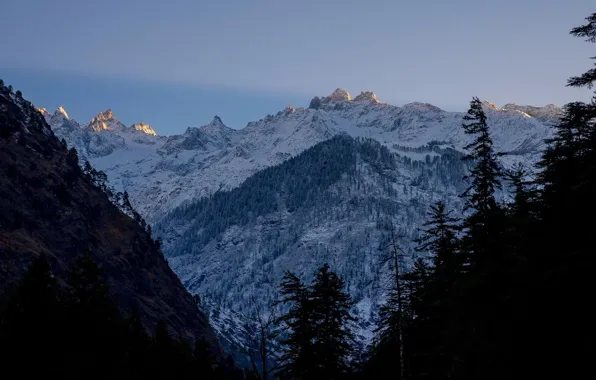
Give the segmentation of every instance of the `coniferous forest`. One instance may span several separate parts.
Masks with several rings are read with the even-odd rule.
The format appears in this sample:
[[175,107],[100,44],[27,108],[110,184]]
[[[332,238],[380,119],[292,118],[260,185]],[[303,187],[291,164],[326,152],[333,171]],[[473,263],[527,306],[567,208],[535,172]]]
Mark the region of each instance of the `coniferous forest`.
[[[466,205],[463,218],[456,218],[442,201],[430,206],[417,244],[420,255],[409,269],[400,264],[401,249],[394,239],[388,245],[393,270],[390,287],[378,291],[387,294],[371,346],[364,350],[352,330],[356,317],[344,281],[325,263],[308,282],[287,271],[280,284],[278,304],[283,311],[275,321],[281,352],[268,356],[270,342],[261,339],[262,358],[275,357],[272,361],[250,371],[232,370],[235,365],[218,366],[206,342],[199,340],[191,344],[171,336],[165,323],[159,323],[154,331],[146,331],[136,311],[123,315],[112,297],[100,267],[86,254],[79,256],[62,282],[53,273],[46,257],[41,256],[33,261],[19,286],[0,298],[0,353],[2,372],[28,378],[39,374],[59,378],[133,378],[208,379],[233,378],[328,379],[474,379],[549,378],[572,379],[590,376],[596,339],[592,309],[596,200],[596,95],[588,102],[570,102],[549,141],[533,176],[528,168],[504,169],[492,144],[491,129],[479,98],[473,98],[461,126],[472,139],[463,158],[472,168],[464,180],[468,186],[461,196]],[[571,30],[572,35],[596,44],[596,12],[587,18],[587,23]],[[569,79],[566,86],[591,89],[596,81],[596,67]],[[496,195],[506,185],[514,190],[511,199],[505,202]],[[265,207],[275,207],[274,199],[264,195]],[[247,210],[262,205],[246,202]]]
[[[363,361],[352,351],[353,337],[350,333],[349,299],[342,290],[342,282],[326,266],[321,268],[312,286],[307,288],[294,274],[287,273],[281,286],[283,301],[292,305],[283,319],[290,332],[277,374],[281,379],[342,378],[389,379],[496,379],[519,378],[582,378],[591,372],[596,337],[593,324],[591,272],[595,264],[593,242],[596,187],[596,95],[589,103],[575,102],[565,106],[565,116],[559,121],[538,165],[538,175],[532,179],[521,166],[505,171],[499,163],[499,153],[493,149],[490,127],[479,99],[473,98],[462,128],[474,139],[466,148],[468,155],[463,158],[474,164],[466,180],[469,186],[461,196],[467,204],[463,220],[455,219],[441,202],[431,206],[422,236],[417,242],[419,251],[429,253],[428,259],[419,258],[407,273],[398,267],[399,246],[392,245],[395,275],[384,306],[372,348]],[[596,44],[596,13],[587,18],[588,23],[572,30],[572,35]],[[596,80],[595,68],[579,76],[570,78],[567,86],[591,88]],[[505,182],[515,190],[511,202],[498,202],[495,194]]]

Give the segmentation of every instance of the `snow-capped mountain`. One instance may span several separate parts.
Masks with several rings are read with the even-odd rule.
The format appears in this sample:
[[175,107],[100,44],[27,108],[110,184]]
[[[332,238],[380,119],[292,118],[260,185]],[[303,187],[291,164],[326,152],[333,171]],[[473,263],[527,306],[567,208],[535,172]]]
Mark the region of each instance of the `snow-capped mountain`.
[[[396,152],[395,146],[419,147],[433,141],[440,141],[459,150],[468,142],[461,128],[463,113],[447,112],[427,103],[412,103],[399,107],[379,102],[373,92],[363,92],[353,100],[347,91],[338,89],[330,95],[322,98],[320,106],[315,109],[289,107],[279,112],[247,125],[244,129],[236,130],[226,127],[218,116],[210,123],[198,128],[190,127],[183,134],[165,137],[156,135],[152,129],[138,126],[126,127],[116,119],[111,111],[102,112],[88,124],[80,126],[59,109],[51,118],[51,125],[58,136],[77,148],[84,159],[90,159],[94,166],[106,171],[115,187],[128,191],[135,206],[146,219],[153,222],[161,215],[186,201],[209,195],[218,190],[234,188],[259,170],[278,164],[310,147],[339,133],[346,133],[352,137],[372,137]],[[543,111],[520,107],[509,106],[502,108],[486,106],[497,149],[514,154],[506,158],[510,161],[531,161],[549,133],[548,123],[554,121],[558,108]]]
[[[102,112],[89,123],[81,125],[68,117],[63,107],[52,114],[40,109],[58,136],[77,148],[81,157],[107,173],[115,188],[127,190],[136,209],[154,225],[154,232],[164,240],[164,251],[171,265],[191,292],[200,294],[234,315],[247,315],[255,298],[265,304],[276,298],[276,288],[284,270],[288,269],[308,278],[322,262],[328,262],[345,280],[361,319],[362,334],[369,334],[374,324],[375,307],[383,300],[383,276],[388,270],[384,260],[389,230],[395,225],[406,257],[411,254],[412,243],[431,203],[442,198],[457,213],[462,205],[459,195],[464,187],[462,179],[468,167],[460,159],[463,148],[469,140],[461,126],[464,113],[445,111],[428,103],[412,103],[399,107],[380,102],[373,92],[364,92],[354,98],[346,91],[338,89],[328,96],[313,99],[309,108],[287,108],[237,130],[228,128],[217,115],[208,125],[189,128],[181,135],[159,136],[145,123],[127,127],[118,121],[111,111]],[[500,158],[506,167],[520,161],[530,167],[538,160],[544,142],[562,111],[556,106],[534,107],[509,104],[501,108],[489,102],[483,102],[496,149],[506,154]],[[218,333],[230,342],[238,340],[223,327]]]

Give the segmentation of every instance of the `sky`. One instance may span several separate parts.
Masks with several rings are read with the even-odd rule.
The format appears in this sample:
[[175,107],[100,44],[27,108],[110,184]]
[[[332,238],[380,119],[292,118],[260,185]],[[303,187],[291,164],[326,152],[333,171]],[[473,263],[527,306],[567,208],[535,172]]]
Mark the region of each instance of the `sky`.
[[594,0],[459,0],[455,1],[351,0],[100,0],[10,0],[3,1],[0,26],[0,78],[19,90],[37,106],[53,109],[62,104],[73,118],[85,123],[99,112],[110,108],[125,125],[143,121],[151,124],[159,134],[182,133],[187,127],[207,124],[216,114],[230,127],[237,128],[276,112],[288,105],[307,106],[312,97],[328,95],[336,88],[343,88],[355,95],[364,90],[374,91],[380,100],[397,105],[418,101],[431,103],[447,110],[465,110],[473,95],[500,105],[512,102],[523,105],[564,104],[571,101],[589,99],[589,91],[565,88],[566,78],[586,72],[593,65],[588,58],[595,55],[595,46],[568,35],[570,29],[583,23],[585,17],[596,11]]

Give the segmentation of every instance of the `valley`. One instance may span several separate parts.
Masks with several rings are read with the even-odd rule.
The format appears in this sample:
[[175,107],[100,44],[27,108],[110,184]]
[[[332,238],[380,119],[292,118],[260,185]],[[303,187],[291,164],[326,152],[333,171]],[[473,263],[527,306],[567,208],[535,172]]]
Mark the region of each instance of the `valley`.
[[[258,299],[265,308],[278,297],[277,286],[285,269],[306,276],[327,261],[345,280],[350,294],[356,302],[355,312],[359,317],[359,332],[364,342],[370,342],[379,306],[385,298],[386,278],[390,272],[386,258],[391,230],[397,234],[404,266],[409,266],[418,254],[412,249],[431,203],[441,200],[460,216],[463,205],[460,195],[466,187],[463,178],[468,171],[468,164],[460,161],[469,140],[461,128],[463,113],[447,112],[429,104],[413,103],[399,107],[380,102],[371,92],[364,92],[353,99],[346,91],[338,89],[328,96],[314,99],[309,108],[288,108],[236,130],[227,127],[219,116],[200,128],[190,127],[182,135],[160,136],[144,123],[128,127],[119,122],[111,111],[102,112],[87,125],[71,120],[62,108],[51,114],[42,112],[57,136],[79,151],[81,159],[106,172],[112,187],[129,193],[132,204],[153,227],[154,234],[162,240],[162,247],[169,263],[189,290],[240,319],[251,311],[253,299]],[[497,149],[505,169],[520,163],[532,170],[551,128],[563,111],[555,106],[525,107],[509,104],[500,108],[489,102],[483,102]],[[499,196],[507,197],[507,189]],[[220,337],[229,333],[221,330]]]

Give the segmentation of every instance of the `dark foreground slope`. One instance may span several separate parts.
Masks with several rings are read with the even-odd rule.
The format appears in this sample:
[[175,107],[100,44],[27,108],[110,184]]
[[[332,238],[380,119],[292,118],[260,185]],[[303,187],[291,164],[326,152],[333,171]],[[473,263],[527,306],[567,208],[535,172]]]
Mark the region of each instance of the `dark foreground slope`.
[[152,332],[158,320],[164,319],[173,335],[188,340],[205,337],[218,350],[218,343],[207,321],[168,264],[148,233],[109,201],[108,197],[82,173],[74,150],[69,151],[54,135],[39,112],[18,92],[14,95],[10,89],[0,84],[0,294],[14,288],[33,258],[45,253],[58,276],[62,276],[80,254],[87,251],[102,268],[109,280],[113,294],[124,312],[137,308],[147,329]]

